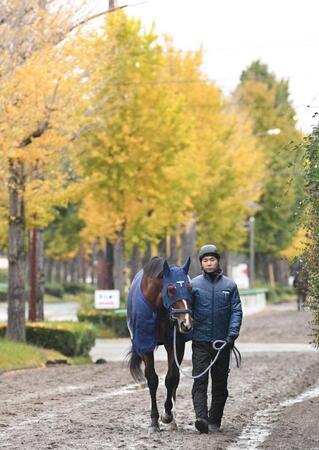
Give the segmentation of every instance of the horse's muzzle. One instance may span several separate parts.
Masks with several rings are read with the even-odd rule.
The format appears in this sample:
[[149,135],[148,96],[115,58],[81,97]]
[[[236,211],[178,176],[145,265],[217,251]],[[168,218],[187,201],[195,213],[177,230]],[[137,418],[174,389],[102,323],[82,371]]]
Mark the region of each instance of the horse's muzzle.
[[179,331],[184,334],[190,332],[192,329],[193,328],[192,319],[189,319],[189,321],[184,320],[179,323]]

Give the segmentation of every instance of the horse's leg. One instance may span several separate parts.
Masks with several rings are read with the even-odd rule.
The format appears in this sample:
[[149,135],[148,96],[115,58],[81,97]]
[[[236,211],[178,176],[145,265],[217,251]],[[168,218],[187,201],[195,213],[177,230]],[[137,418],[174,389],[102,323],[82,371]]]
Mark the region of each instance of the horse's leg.
[[[165,383],[167,391],[167,397],[164,406],[164,412],[161,418],[163,423],[171,423],[171,429],[177,429],[175,415],[176,391],[179,383],[180,377],[179,370],[175,362],[173,349],[171,345],[165,345],[167,353],[168,361],[168,369],[167,374],[165,379]],[[180,365],[184,355],[185,343],[183,342],[177,342],[177,358]]]
[[143,359],[145,366],[145,376],[147,380],[151,398],[151,424],[149,428],[149,433],[160,431],[158,420],[159,419],[159,415],[157,407],[156,394],[158,386],[158,377],[155,371],[154,362],[154,357],[153,352],[143,354]]

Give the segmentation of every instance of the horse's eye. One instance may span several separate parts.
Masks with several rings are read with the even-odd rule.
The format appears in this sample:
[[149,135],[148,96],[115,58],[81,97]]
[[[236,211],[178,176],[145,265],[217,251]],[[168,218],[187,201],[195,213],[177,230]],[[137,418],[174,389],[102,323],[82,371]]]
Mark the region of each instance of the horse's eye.
[[192,287],[191,283],[188,283],[187,286],[188,291],[191,293],[192,291]]
[[169,286],[168,284],[167,291],[169,297],[173,297],[176,293],[176,289],[174,285],[170,284]]

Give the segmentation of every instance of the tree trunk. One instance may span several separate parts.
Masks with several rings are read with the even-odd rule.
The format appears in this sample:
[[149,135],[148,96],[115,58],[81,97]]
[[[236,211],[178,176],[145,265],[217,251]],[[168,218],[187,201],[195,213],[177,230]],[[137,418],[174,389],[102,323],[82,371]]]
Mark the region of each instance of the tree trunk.
[[37,276],[36,305],[36,320],[40,321],[44,321],[44,296],[45,284],[44,261],[44,229],[38,229],[37,232]]
[[165,237],[159,242],[158,247],[158,256],[159,256],[166,259],[167,255],[166,248],[166,237]]
[[223,249],[225,250],[221,253],[221,256],[220,265],[224,273],[224,275],[229,276],[231,276],[231,271],[229,263],[229,253],[227,249]]
[[75,259],[76,275],[76,282],[80,282],[81,280],[81,263],[80,252],[78,252]]
[[50,258],[49,258],[47,259],[46,260],[47,271],[46,276],[46,280],[48,283],[52,283],[52,279],[53,265],[53,260]]
[[[146,244],[146,248],[143,255],[142,260],[142,265],[143,267],[148,263],[151,258],[152,248],[151,250],[151,245],[149,242]],[[139,259],[137,260],[138,266],[137,264],[137,269],[136,273],[137,273],[139,269],[139,265],[140,263]],[[138,256],[139,258],[139,254],[138,252]]]
[[124,252],[124,241],[122,237],[122,232],[120,238],[115,244],[114,247],[114,287],[120,291],[120,297],[124,299],[125,291],[125,282],[124,271],[125,267]]
[[188,257],[191,257],[192,264],[191,265],[189,274],[191,278],[198,274],[201,270],[197,255],[196,246],[196,224],[194,220],[190,227],[182,233],[181,237],[182,257],[182,264],[184,264]]
[[70,262],[70,281],[73,282],[75,281],[75,259],[73,258]]
[[271,287],[275,287],[275,283],[274,270],[273,263],[274,262],[270,261],[268,263],[268,269],[269,283]]
[[177,240],[176,235],[171,235],[170,238],[170,256],[169,260],[171,264],[176,265],[178,264],[178,251]]
[[106,289],[114,289],[114,279],[113,275],[114,263],[114,245],[108,240],[106,240]]
[[80,247],[79,258],[80,256],[80,266],[81,278],[82,283],[86,284],[87,272],[87,256],[84,248],[82,244]]
[[69,262],[67,261],[63,261],[63,281],[65,284],[68,280],[68,266]]
[[276,282],[278,282],[284,285],[288,285],[289,270],[289,266],[287,260],[283,259],[275,259],[274,264],[275,278]]
[[140,260],[140,252],[138,246],[135,244],[133,247],[130,262],[130,280],[132,281],[139,270]]
[[55,283],[60,284],[61,284],[62,280],[61,273],[61,263],[60,261],[56,261],[55,264]]
[[91,247],[92,250],[91,255],[92,255],[91,258],[91,285],[94,285],[96,282],[97,277],[96,272],[97,259],[96,250],[96,242],[94,242]]
[[10,173],[8,185],[9,195],[9,232],[8,255],[9,264],[8,283],[8,315],[7,338],[19,342],[25,342],[25,224],[24,201],[24,192],[25,184],[24,165],[22,161],[15,162],[11,159],[9,162],[9,171]]
[[30,260],[30,282],[29,303],[29,321],[33,322],[36,321],[36,305],[37,283],[37,229],[33,228],[31,231],[30,244],[30,253],[29,251],[30,256],[29,260]]
[[102,290],[106,289],[106,277],[107,279],[106,272],[106,260],[104,251],[100,248],[97,255],[97,289]]

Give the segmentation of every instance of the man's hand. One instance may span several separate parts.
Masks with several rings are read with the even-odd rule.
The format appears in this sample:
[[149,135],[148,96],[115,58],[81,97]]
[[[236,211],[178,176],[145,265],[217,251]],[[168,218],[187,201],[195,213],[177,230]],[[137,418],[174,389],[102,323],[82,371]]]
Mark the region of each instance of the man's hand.
[[232,349],[233,349],[235,340],[236,338],[233,336],[228,336],[226,339],[226,341],[228,345],[229,348]]

